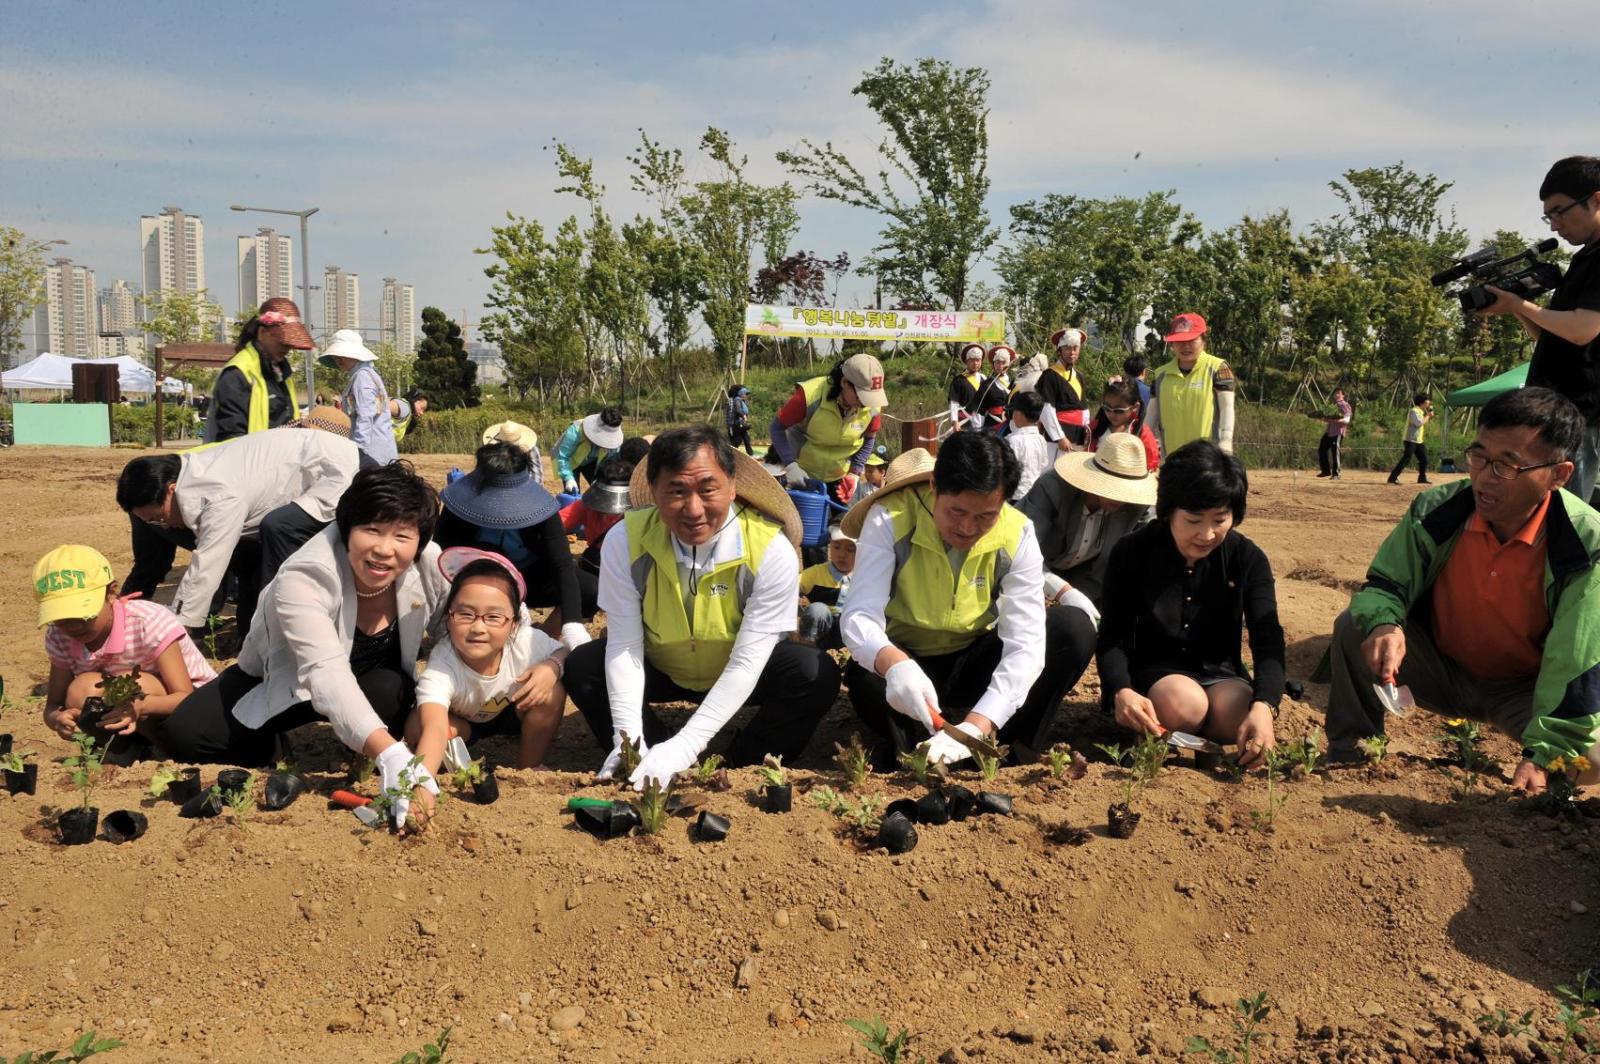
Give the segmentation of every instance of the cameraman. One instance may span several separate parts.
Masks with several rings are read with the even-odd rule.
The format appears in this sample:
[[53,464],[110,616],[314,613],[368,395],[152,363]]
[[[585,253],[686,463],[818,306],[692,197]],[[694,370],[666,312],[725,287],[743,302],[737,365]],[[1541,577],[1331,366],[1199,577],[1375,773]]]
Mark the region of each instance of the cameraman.
[[1488,285],[1496,300],[1483,310],[1484,314],[1515,314],[1535,342],[1526,385],[1552,388],[1575,402],[1586,421],[1585,440],[1574,457],[1576,467],[1567,488],[1586,502],[1590,501],[1600,460],[1600,345],[1595,340],[1600,336],[1600,157],[1570,156],[1552,165],[1539,189],[1544,220],[1559,238],[1579,247],[1546,309]]

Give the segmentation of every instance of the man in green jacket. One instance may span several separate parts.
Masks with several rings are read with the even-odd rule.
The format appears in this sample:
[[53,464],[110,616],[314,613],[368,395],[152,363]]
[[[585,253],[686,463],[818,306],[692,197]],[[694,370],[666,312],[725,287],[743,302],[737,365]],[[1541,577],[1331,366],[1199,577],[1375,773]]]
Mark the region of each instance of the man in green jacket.
[[[1465,452],[1471,478],[1423,491],[1378,551],[1363,587],[1336,623],[1331,651],[1332,687],[1327,718],[1330,762],[1357,760],[1360,739],[1383,732],[1385,708],[1375,684],[1408,685],[1418,705],[1437,712],[1483,719],[1521,739],[1523,750],[1512,788],[1534,794],[1544,789],[1549,762],[1590,753],[1600,736],[1600,582],[1600,514],[1562,488],[1574,471],[1572,457],[1581,443],[1585,422],[1572,402],[1548,388],[1526,388],[1501,395],[1483,408],[1476,440]],[[1578,782],[1595,783],[1600,772],[1592,768]]]

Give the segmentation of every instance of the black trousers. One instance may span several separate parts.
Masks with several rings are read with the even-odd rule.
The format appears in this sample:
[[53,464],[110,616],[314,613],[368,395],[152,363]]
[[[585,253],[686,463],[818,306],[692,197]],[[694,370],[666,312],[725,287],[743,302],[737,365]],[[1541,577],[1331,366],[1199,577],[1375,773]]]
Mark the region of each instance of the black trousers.
[[289,503],[266,514],[259,527],[261,546],[261,586],[271,581],[284,562],[302,546],[329,524],[314,518],[298,505]]
[[1428,458],[1425,445],[1421,442],[1405,441],[1403,453],[1399,461],[1392,471],[1388,479],[1392,483],[1398,482],[1399,477],[1415,454],[1418,468],[1418,483],[1426,481],[1428,468]]
[[[247,693],[263,682],[235,665],[187,697],[165,722],[163,737],[168,752],[175,760],[185,763],[229,764],[250,767],[270,765],[278,758],[281,737],[292,729],[325,719],[309,702],[298,703],[265,723],[260,729],[250,729],[235,719],[232,709]],[[358,686],[391,733],[399,738],[414,701],[415,680],[401,672],[380,666],[356,677]]]
[[1341,474],[1340,456],[1342,437],[1324,435],[1320,441],[1318,454],[1321,473],[1327,476],[1337,476]]
[[753,456],[753,446],[748,425],[746,425],[730,428],[728,435],[733,446],[737,447],[742,446],[748,455]]
[[[1074,607],[1054,607],[1046,610],[1044,670],[1029,690],[1026,700],[999,732],[1001,742],[1011,747],[1011,759],[1019,764],[1036,760],[1055,724],[1061,701],[1082,675],[1093,656],[1098,635],[1087,614]],[[941,712],[949,724],[962,721],[988,688],[990,678],[1001,660],[1003,644],[997,632],[990,630],[960,652],[915,658],[939,692]],[[882,677],[853,661],[846,667],[844,679],[857,715],[882,740],[875,748],[875,764],[885,770],[893,767],[897,755],[926,740],[921,727],[891,707],[885,697],[886,682]]]
[[[824,651],[784,640],[776,645],[748,701],[761,708],[731,742],[723,757],[730,768],[758,764],[770,753],[790,759],[799,757],[823,717],[832,708],[840,683],[839,668]],[[567,694],[578,707],[603,750],[611,749],[613,729],[611,709],[604,671],[605,636],[574,649],[567,659],[564,678]],[[645,742],[652,745],[671,737],[673,731],[651,710],[651,704],[684,701],[699,704],[708,692],[684,689],[646,660],[643,724]]]
[[[177,546],[192,551],[196,544],[191,531],[160,529],[136,518],[130,518],[133,567],[121,590],[123,594],[139,593],[142,598],[153,601],[160,584],[165,580],[175,561]],[[236,626],[241,641],[247,635],[256,610],[263,581],[264,563],[262,542],[257,536],[246,536],[238,540],[227,570],[236,582]],[[225,604],[227,585],[225,580],[207,608],[211,614],[219,613]]]
[[[553,573],[545,570],[520,570],[528,587],[526,602],[530,607],[559,607],[561,603],[561,592]],[[593,618],[597,610],[598,575],[578,564],[576,572],[581,602],[582,618],[562,617],[562,624],[579,621],[587,621]]]

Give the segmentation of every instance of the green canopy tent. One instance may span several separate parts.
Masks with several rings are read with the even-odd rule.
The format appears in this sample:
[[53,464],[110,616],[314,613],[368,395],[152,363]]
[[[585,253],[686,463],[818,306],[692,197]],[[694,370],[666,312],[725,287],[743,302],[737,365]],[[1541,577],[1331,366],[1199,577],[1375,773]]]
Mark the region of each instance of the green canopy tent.
[[1529,365],[1525,363],[1483,381],[1452,391],[1446,395],[1443,424],[1444,440],[1450,440],[1450,412],[1453,407],[1473,408],[1482,407],[1497,396],[1525,386]]

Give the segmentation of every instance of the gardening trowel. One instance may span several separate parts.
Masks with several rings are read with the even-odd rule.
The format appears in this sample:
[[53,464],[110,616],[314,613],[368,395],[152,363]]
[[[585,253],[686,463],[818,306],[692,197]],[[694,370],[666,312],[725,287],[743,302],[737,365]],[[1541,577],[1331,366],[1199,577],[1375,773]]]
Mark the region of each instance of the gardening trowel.
[[975,737],[953,725],[947,723],[941,715],[930,706],[929,713],[936,730],[954,739],[973,752],[989,758],[999,759],[1000,753],[997,746],[986,739]]
[[472,760],[465,741],[458,736],[449,740],[444,750],[442,760],[445,772],[456,772],[466,767]]
[[1397,686],[1391,683],[1373,683],[1373,690],[1388,713],[1398,716],[1404,716],[1406,711],[1415,708],[1416,704],[1409,687],[1405,685]]
[[1224,753],[1224,748],[1213,741],[1189,733],[1178,731],[1167,731],[1165,738],[1166,743],[1176,749],[1207,753]]

